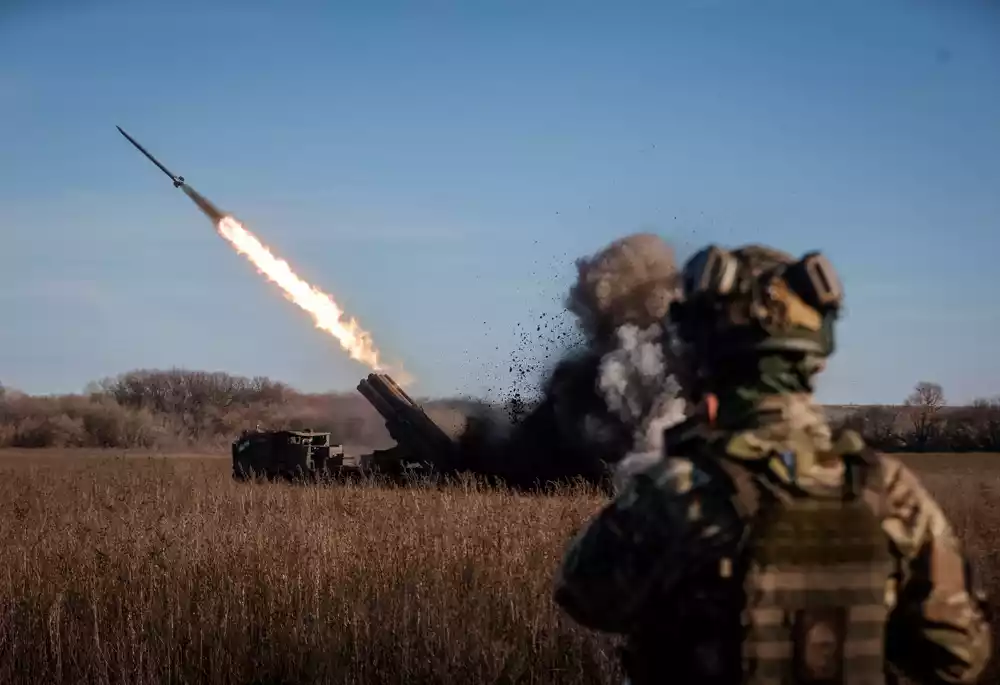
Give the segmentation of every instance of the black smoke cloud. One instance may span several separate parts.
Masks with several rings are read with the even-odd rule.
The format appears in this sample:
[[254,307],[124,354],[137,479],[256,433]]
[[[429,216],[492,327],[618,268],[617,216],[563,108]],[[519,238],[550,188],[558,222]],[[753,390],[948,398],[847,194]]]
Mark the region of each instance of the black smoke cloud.
[[[509,394],[503,413],[488,408],[469,414],[460,442],[463,464],[477,473],[501,479],[509,485],[520,486],[577,478],[597,483],[611,484],[615,464],[626,470],[660,454],[662,430],[684,417],[684,404],[676,374],[677,360],[670,352],[669,331],[665,324],[670,304],[679,294],[679,277],[673,249],[657,235],[640,232],[615,241],[596,253],[576,260],[577,277],[565,300],[565,309],[572,315],[576,335],[561,331],[558,338],[566,344],[542,382],[539,402],[529,407],[520,388]],[[551,344],[552,331],[539,326],[535,330]],[[512,370],[524,360],[512,360]]]

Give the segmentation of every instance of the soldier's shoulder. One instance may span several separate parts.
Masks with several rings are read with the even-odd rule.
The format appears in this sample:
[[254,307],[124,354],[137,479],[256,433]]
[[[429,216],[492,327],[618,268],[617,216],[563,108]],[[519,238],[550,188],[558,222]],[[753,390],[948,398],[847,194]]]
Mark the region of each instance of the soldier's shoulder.
[[922,482],[919,476],[899,458],[886,453],[872,450],[868,452],[870,460],[879,468],[882,484],[886,492],[890,504],[911,498],[933,502],[933,498]]
[[883,529],[904,558],[914,558],[920,554],[922,548],[931,541],[953,547],[959,546],[949,519],[935,498],[916,473],[899,458],[882,453],[876,453],[880,467],[884,492],[884,508]]
[[833,432],[832,439],[833,452],[842,455],[853,455],[860,458],[870,466],[877,468],[881,474],[883,486],[897,485],[897,481],[904,476],[907,480],[912,479],[919,484],[914,474],[898,459],[871,447],[858,432],[850,429],[841,429]]
[[898,458],[870,447],[859,434],[851,430],[842,430],[835,433],[834,440],[834,451],[846,455],[851,454],[859,456],[868,464],[878,469],[881,485],[885,491],[890,513],[894,513],[903,502],[914,500],[925,501],[933,505],[933,498],[914,471]]
[[891,485],[895,486],[899,485],[898,481],[903,477],[908,480],[910,479],[919,484],[919,480],[915,474],[907,467],[898,458],[882,452],[876,451],[870,452],[882,473],[883,481],[887,488]]

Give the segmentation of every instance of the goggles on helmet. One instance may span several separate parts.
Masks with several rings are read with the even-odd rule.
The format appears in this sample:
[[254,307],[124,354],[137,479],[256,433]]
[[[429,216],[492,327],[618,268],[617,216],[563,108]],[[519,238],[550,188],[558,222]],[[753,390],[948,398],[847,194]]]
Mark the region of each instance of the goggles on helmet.
[[[733,293],[738,284],[741,270],[739,257],[727,250],[714,245],[703,249],[690,258],[683,269],[682,278],[685,300],[696,300],[704,298],[725,298]],[[809,305],[820,311],[836,310],[840,307],[843,297],[843,289],[837,274],[828,259],[817,250],[806,254],[797,262],[779,265],[772,273],[780,277]]]

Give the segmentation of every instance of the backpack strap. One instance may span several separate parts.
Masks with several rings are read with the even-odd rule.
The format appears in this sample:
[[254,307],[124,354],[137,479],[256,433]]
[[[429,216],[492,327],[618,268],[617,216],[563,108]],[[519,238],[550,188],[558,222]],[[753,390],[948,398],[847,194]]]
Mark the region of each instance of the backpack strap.
[[881,501],[883,497],[881,461],[877,452],[867,445],[859,434],[852,430],[843,430],[835,436],[833,451],[843,462],[845,469],[843,500],[852,501],[869,493],[880,514],[884,511]]
[[732,498],[734,505],[744,521],[753,521],[760,512],[762,505],[762,491],[757,482],[757,477],[744,463],[722,456],[715,461],[720,470],[725,473],[732,486]]
[[672,454],[682,455],[702,470],[729,486],[732,501],[741,519],[750,522],[757,514],[760,508],[760,490],[755,482],[755,475],[744,463],[727,458],[725,449],[721,444],[720,435],[716,435],[701,422],[694,419],[689,419],[667,429],[664,433],[664,445],[665,453],[668,457]]

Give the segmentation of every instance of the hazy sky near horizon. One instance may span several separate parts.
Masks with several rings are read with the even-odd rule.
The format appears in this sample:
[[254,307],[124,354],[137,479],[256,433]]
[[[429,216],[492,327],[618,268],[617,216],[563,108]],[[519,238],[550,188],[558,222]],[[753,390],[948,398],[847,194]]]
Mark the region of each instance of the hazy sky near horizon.
[[692,2],[495,1],[342,3],[181,0],[158,2],[92,1],[0,4],[0,382],[34,393],[79,391],[88,381],[134,368],[183,367],[267,375],[311,391],[352,388],[366,372],[224,243],[189,201],[118,135],[119,124],[195,188],[233,214],[315,285],[332,294],[372,335],[385,356],[415,374],[418,394],[493,391],[510,383],[509,360],[546,314],[556,314],[573,273],[573,259],[629,231],[652,230],[675,242],[684,256],[705,243],[765,242],[793,252],[822,248],[837,265],[848,293],[839,350],[820,386],[820,399],[833,403],[898,402],[919,379],[940,382],[951,401],[1000,394],[1000,280],[1000,9],[984,1]]

